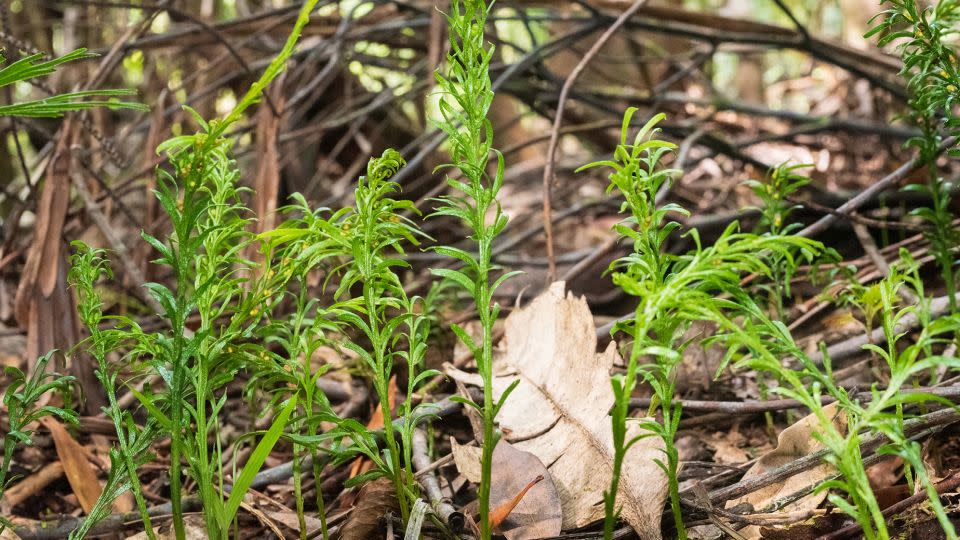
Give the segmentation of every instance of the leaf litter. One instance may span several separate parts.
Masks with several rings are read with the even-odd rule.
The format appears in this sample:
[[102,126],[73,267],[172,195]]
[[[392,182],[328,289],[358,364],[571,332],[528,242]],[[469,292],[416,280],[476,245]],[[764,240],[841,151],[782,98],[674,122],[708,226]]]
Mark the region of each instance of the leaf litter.
[[[524,308],[515,311],[506,318],[503,350],[493,383],[495,400],[515,381],[520,381],[498,414],[498,420],[508,442],[518,449],[532,454],[545,464],[560,496],[563,530],[582,527],[603,519],[603,492],[610,485],[613,457],[612,427],[609,412],[615,398],[609,381],[611,369],[620,357],[612,341],[601,354],[596,352],[597,340],[593,318],[585,299],[566,292],[564,282],[556,282]],[[666,476],[654,461],[662,456],[662,443],[657,438],[647,437],[638,441],[627,453],[618,494],[622,516],[642,539],[659,539],[661,511],[667,496],[668,484]],[[467,384],[480,385],[480,377],[448,366],[448,375]],[[638,419],[629,426],[628,437],[645,434]]]

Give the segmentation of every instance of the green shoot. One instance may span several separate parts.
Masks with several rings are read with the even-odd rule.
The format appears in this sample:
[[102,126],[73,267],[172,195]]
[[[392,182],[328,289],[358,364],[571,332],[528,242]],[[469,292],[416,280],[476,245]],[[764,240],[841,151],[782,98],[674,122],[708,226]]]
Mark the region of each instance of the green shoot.
[[[338,302],[327,311],[337,318],[340,327],[354,329],[362,339],[349,339],[341,345],[356,354],[371,374],[384,422],[384,441],[386,446],[381,453],[377,442],[363,425],[351,420],[340,421],[340,428],[353,439],[352,449],[344,449],[339,461],[354,453],[361,453],[376,465],[377,469],[350,481],[354,484],[385,475],[393,481],[401,511],[401,517],[405,523],[418,492],[412,469],[412,396],[423,381],[437,374],[432,370],[422,371],[429,324],[419,298],[407,296],[397,270],[408,266],[402,259],[404,242],[417,245],[423,235],[412,221],[402,216],[403,211],[416,211],[411,201],[391,198],[400,186],[388,180],[405,162],[395,150],[387,149],[380,158],[369,160],[366,175],[360,178],[355,193],[355,208],[339,210],[326,219],[301,204],[305,219],[287,224],[273,233],[278,238],[301,239],[314,246],[298,255],[299,264],[310,260],[313,265],[330,258],[342,261],[335,273],[340,280],[333,298]],[[389,383],[398,359],[406,362],[408,369],[406,398],[397,412],[406,419],[399,433],[395,431],[389,397]],[[351,299],[350,292],[358,288],[361,296]]]
[[[828,497],[833,504],[856,520],[868,540],[885,540],[890,537],[886,522],[866,475],[861,443],[866,434],[883,434],[891,441],[878,452],[901,456],[914,472],[915,481],[920,483],[930,496],[931,505],[948,538],[957,537],[932,485],[924,472],[919,445],[904,436],[904,406],[932,402],[953,406],[942,398],[928,394],[900,392],[902,388],[914,378],[936,366],[960,367],[960,360],[932,355],[928,352],[950,341],[951,336],[960,328],[960,318],[954,315],[925,323],[913,344],[903,346],[899,343],[903,335],[896,331],[896,325],[904,317],[924,307],[914,305],[900,307],[895,303],[899,287],[915,281],[908,275],[916,272],[914,262],[902,251],[902,268],[892,268],[891,274],[879,284],[882,307],[881,316],[886,342],[884,347],[871,344],[863,346],[885,360],[888,380],[884,389],[874,384],[870,402],[863,405],[835,382],[829,357],[825,355],[823,370],[818,368],[793,340],[783,323],[772,321],[759,310],[743,312],[742,325],[728,324],[723,327],[728,333],[715,337],[732,351],[745,349],[749,354],[738,361],[737,365],[773,374],[783,383],[774,392],[801,402],[816,415],[820,429],[815,435],[829,451],[826,461],[836,468],[839,476],[821,484],[818,490],[832,490]],[[821,402],[823,392],[837,400],[837,413],[831,413]],[[784,357],[794,357],[799,365],[783,366]]]
[[[956,312],[957,273],[953,249],[960,240],[960,235],[952,226],[953,217],[950,210],[951,186],[937,173],[936,160],[946,134],[956,136],[960,131],[960,116],[956,116],[956,106],[960,101],[960,70],[957,51],[950,43],[960,32],[960,3],[955,0],[941,0],[931,7],[923,7],[915,0],[886,0],[891,7],[877,17],[883,17],[865,36],[881,34],[878,44],[882,46],[897,40],[902,40],[898,45],[904,65],[900,75],[906,80],[909,94],[910,119],[922,128],[922,135],[909,140],[907,145],[917,148],[922,162],[926,164],[927,184],[910,184],[905,190],[921,192],[929,196],[932,203],[931,208],[919,208],[911,212],[931,225],[927,235],[932,247],[932,253],[940,269],[952,311]],[[954,143],[949,155],[960,156],[960,151]]]
[[[135,95],[136,91],[125,89],[98,89],[57,94],[43,99],[0,106],[0,116],[37,117],[49,118],[62,116],[68,112],[103,107],[114,109],[128,109],[148,111],[148,106],[139,103],[122,101],[114,99],[125,96]],[[0,87],[48,75],[54,72],[56,68],[66,63],[97,56],[81,48],[60,57],[47,61],[41,61],[42,55],[38,54],[27,56],[0,69]],[[0,63],[5,59],[0,52]]]
[[[507,220],[496,198],[503,182],[504,164],[503,156],[493,148],[493,128],[486,115],[494,98],[488,69],[494,50],[484,41],[484,31],[489,9],[484,0],[452,0],[447,18],[450,44],[446,65],[448,72],[436,76],[441,95],[437,125],[448,137],[452,164],[447,166],[458,170],[462,178],[447,177],[447,184],[458,194],[439,197],[440,205],[432,215],[456,218],[470,231],[470,237],[476,244],[476,255],[462,249],[448,246],[435,248],[438,253],[457,259],[466,267],[462,270],[434,269],[434,274],[458,284],[473,299],[481,326],[479,342],[470,337],[460,326],[453,325],[453,331],[472,353],[483,381],[484,399],[482,406],[467,399],[464,403],[478,410],[483,419],[483,431],[480,486],[478,495],[481,539],[486,540],[492,536],[489,505],[493,450],[500,436],[494,429],[495,416],[513,387],[503,393],[498,403],[494,403],[492,394],[493,326],[501,310],[493,300],[494,291],[513,273],[504,274],[491,283],[495,269],[492,259],[493,241],[506,225]],[[492,176],[488,175],[490,153],[496,154],[496,169]]]
[[94,511],[84,521],[81,527],[72,533],[72,538],[82,538],[96,522],[106,517],[111,510],[110,502],[123,493],[128,485],[132,492],[149,538],[155,538],[145,500],[136,470],[149,458],[149,446],[156,436],[156,424],[150,417],[143,429],[138,429],[130,412],[121,409],[117,402],[117,389],[118,369],[108,364],[107,353],[123,346],[135,345],[144,335],[139,326],[129,318],[119,316],[111,317],[117,324],[117,328],[103,330],[100,325],[105,319],[102,310],[102,302],[95,289],[95,284],[102,276],[110,278],[112,273],[107,260],[103,256],[103,251],[90,248],[81,242],[73,242],[76,252],[71,258],[69,281],[78,293],[80,318],[91,333],[87,350],[97,362],[96,376],[104,388],[108,401],[103,413],[113,422],[118,438],[118,447],[110,451],[111,471],[104,492]]
[[[146,284],[149,291],[162,307],[169,329],[148,335],[136,330],[127,334],[135,340],[130,355],[144,359],[141,375],[153,375],[165,385],[159,393],[133,391],[157,429],[142,431],[148,443],[165,432],[171,439],[170,476],[174,531],[178,540],[185,538],[182,501],[184,472],[196,483],[203,506],[207,532],[212,538],[225,538],[250,480],[278,440],[297,404],[297,395],[291,396],[258,444],[227,495],[221,452],[219,414],[226,401],[226,387],[241,370],[256,366],[271,355],[262,343],[254,340],[259,325],[282,297],[292,273],[270,271],[259,274],[240,253],[256,240],[247,230],[250,219],[241,199],[243,191],[235,186],[240,174],[228,153],[233,143],[221,136],[284,68],[317,0],[306,1],[283,50],[225,121],[209,123],[194,115],[202,130],[197,134],[172,138],[159,146],[157,152],[167,154],[173,171],[158,170],[157,196],[174,229],[166,242],[144,233],[143,237],[160,255],[156,263],[170,267],[174,284],[172,289],[158,283]],[[101,500],[106,507],[122,491],[123,477],[135,483],[136,456],[142,454],[143,446],[127,416],[116,410],[116,376],[103,361],[109,351],[132,345],[96,328],[102,316],[92,284],[104,271],[100,255],[81,248],[75,261],[74,280],[84,295],[84,321],[91,330],[91,346],[100,363],[98,375],[111,396],[108,414],[114,419],[121,443],[117,453],[123,462],[117,469],[113,488],[105,490]],[[199,320],[197,328],[188,328],[187,321],[194,312]],[[211,448],[207,439],[218,441]]]
[[[11,379],[3,395],[3,403],[7,410],[8,428],[3,437],[3,455],[0,464],[0,499],[9,481],[8,476],[17,445],[32,445],[33,423],[45,417],[56,417],[68,423],[77,423],[76,413],[68,409],[49,405],[38,405],[42,397],[49,392],[68,392],[74,377],[51,374],[47,372],[47,364],[58,352],[52,351],[37,360],[33,373],[29,377],[16,367],[8,366],[4,368],[4,374]],[[10,524],[0,517],[0,532]]]
[[[621,210],[630,216],[615,228],[619,234],[633,242],[633,253],[612,264],[614,283],[639,300],[633,318],[615,327],[614,332],[622,332],[632,339],[626,373],[612,378],[615,400],[612,416],[614,456],[611,484],[605,495],[605,538],[612,539],[619,512],[616,502],[622,464],[627,451],[639,438],[655,435],[664,442],[664,460],[656,460],[668,478],[672,513],[680,539],[686,538],[677,480],[678,454],[674,441],[681,414],[681,404],[674,400],[674,369],[682,357],[684,331],[695,321],[710,321],[721,327],[732,324],[727,312],[738,304],[723,297],[732,296],[739,302],[753,303],[739,288],[739,280],[746,273],[756,272],[771,278],[773,260],[790,267],[797,264],[797,254],[809,259],[820,248],[818,243],[797,237],[740,233],[736,222],[727,228],[713,246],[702,247],[696,229],[688,233],[697,247],[687,255],[675,256],[665,253],[664,242],[681,224],[667,219],[670,212],[685,214],[683,209],[673,203],[658,208],[655,203],[656,192],[678,171],[659,168],[659,161],[675,148],[673,144],[656,138],[656,124],[664,118],[662,114],[655,116],[642,127],[632,140],[628,140],[630,121],[636,109],[631,107],[624,116],[620,141],[612,160],[593,163],[580,169],[602,166],[612,168],[609,190],[618,190],[626,198]],[[639,380],[648,383],[654,391],[655,399],[650,411],[651,417],[659,409],[661,421],[647,420],[642,425],[649,433],[630,440],[626,439],[629,399]]]

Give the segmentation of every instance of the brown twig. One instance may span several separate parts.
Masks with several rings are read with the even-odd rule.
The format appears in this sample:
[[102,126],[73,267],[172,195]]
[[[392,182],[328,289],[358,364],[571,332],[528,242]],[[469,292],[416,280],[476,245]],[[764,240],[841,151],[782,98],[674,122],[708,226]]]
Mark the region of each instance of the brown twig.
[[574,83],[586,66],[619,28],[645,4],[648,0],[636,0],[627,10],[622,13],[591,47],[571,72],[563,84],[558,101],[556,113],[552,127],[543,179],[543,221],[548,263],[547,282],[553,281],[556,276],[556,265],[553,241],[553,234],[551,218],[551,190],[555,177],[555,157],[564,110],[569,93]]
[[[801,408],[805,407],[800,401],[792,399],[774,399],[776,400],[724,401],[692,400],[677,400],[685,411],[709,412],[733,415],[753,414]],[[920,387],[916,388],[903,388],[901,392],[907,394],[926,393],[946,398],[960,398],[960,387]],[[642,409],[649,407],[651,403],[651,398],[631,398],[630,407]],[[859,392],[850,397],[855,400],[868,401],[872,398],[872,392]],[[834,398],[827,396],[821,396],[821,401],[824,405],[835,402]]]
[[[465,516],[453,507],[449,499],[443,496],[437,477],[431,473],[426,473],[419,477],[433,509],[442,522],[448,526],[454,534],[458,534],[463,530],[465,523]],[[414,467],[418,472],[429,468],[431,464],[427,451],[428,446],[426,432],[421,429],[416,429],[413,434],[412,441],[412,459]]]
[[[798,232],[797,236],[812,237],[824,231],[834,223],[841,216],[849,214],[872,200],[876,195],[907,177],[925,164],[919,156],[915,156],[888,175],[877,181],[836,209],[834,213],[829,214]],[[957,137],[947,137],[938,148],[938,154],[957,144]]]

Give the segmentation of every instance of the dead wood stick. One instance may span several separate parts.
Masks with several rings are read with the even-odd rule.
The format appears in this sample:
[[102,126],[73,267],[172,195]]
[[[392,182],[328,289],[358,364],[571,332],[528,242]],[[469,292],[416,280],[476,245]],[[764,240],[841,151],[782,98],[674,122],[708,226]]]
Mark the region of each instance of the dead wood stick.
[[[443,523],[449,526],[454,533],[458,534],[463,530],[465,523],[465,515],[454,508],[448,499],[443,496],[437,477],[431,472],[420,476],[420,482],[423,486],[429,499],[434,511]],[[428,444],[426,433],[423,429],[416,429],[413,434],[412,441],[412,459],[414,467],[419,472],[427,469],[431,466],[431,461],[427,452]]]
[[[880,343],[884,337],[884,329],[880,327],[873,330],[869,335],[862,334],[828,346],[827,354],[833,361],[846,359],[862,352],[862,346],[871,343]],[[930,299],[930,315],[931,321],[947,313],[950,309],[949,298],[945,296]],[[910,313],[902,318],[898,323],[895,330],[897,333],[911,331],[919,325],[919,320],[915,313]],[[823,364],[823,355],[818,351],[810,355],[810,359],[816,364]]]
[[0,500],[0,505],[5,511],[12,509],[30,497],[42,491],[49,485],[60,478],[64,475],[64,469],[63,464],[59,461],[52,461],[35,473],[28,476],[18,483],[6,490],[2,500]]
[[[84,518],[71,516],[59,520],[47,521],[14,522],[13,531],[23,540],[61,540],[68,537],[70,533],[80,526]],[[112,514],[96,524],[88,533],[89,537],[113,533],[123,530],[127,526],[141,522],[140,512],[128,512]],[[170,515],[172,511],[171,503],[164,503],[147,509],[147,513],[153,518]],[[193,512],[201,510],[199,498],[191,497],[183,500],[183,512]]]
[[[800,408],[806,407],[800,401],[792,399],[777,399],[773,400],[723,401],[695,400],[678,400],[684,411],[713,412],[737,415],[742,414],[752,414]],[[946,398],[960,398],[960,385],[951,387],[929,387],[905,388],[900,391],[908,394],[919,393],[927,393]],[[650,406],[652,398],[631,398],[629,406],[637,408],[645,408]],[[869,401],[873,395],[869,392],[860,392],[851,397],[861,400]],[[834,398],[827,396],[821,396],[821,403],[825,405],[834,402]]]
[[[715,490],[710,493],[710,501],[715,505],[720,505],[728,500],[740,497],[777,482],[782,481],[794,475],[819,465],[829,451],[825,449],[814,453],[809,454],[790,463],[757,477]],[[960,412],[954,409],[943,409],[905,422],[904,429],[905,434],[911,434],[933,426],[941,426],[950,424],[960,420]],[[865,455],[887,441],[886,437],[878,434],[867,437],[861,444],[861,451]]]
[[[856,210],[873,199],[878,194],[902,180],[925,164],[920,157],[916,156],[905,163],[895,170],[855,196],[836,209],[835,213],[829,214],[798,232],[797,236],[812,237],[824,231],[835,222],[841,215],[845,215]],[[938,154],[957,144],[957,137],[948,137],[939,145]]]
[[556,276],[556,265],[553,242],[551,215],[551,191],[552,185],[555,180],[555,156],[566,102],[570,91],[574,83],[585,68],[617,30],[622,27],[648,0],[637,0],[616,19],[591,47],[572,71],[563,84],[559,97],[547,152],[547,157],[543,177],[543,225],[545,236],[548,263],[547,282],[553,281]]

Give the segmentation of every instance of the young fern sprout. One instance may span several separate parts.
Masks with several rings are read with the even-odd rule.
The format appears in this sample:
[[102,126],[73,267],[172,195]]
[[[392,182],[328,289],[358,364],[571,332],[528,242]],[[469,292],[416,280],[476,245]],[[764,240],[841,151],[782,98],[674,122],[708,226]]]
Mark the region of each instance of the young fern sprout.
[[[946,137],[960,135],[960,117],[955,113],[960,100],[960,69],[955,39],[960,33],[960,3],[955,0],[939,0],[934,6],[926,7],[916,0],[884,0],[891,7],[879,15],[881,21],[866,33],[865,37],[881,34],[878,45],[882,46],[897,40],[904,66],[900,74],[907,82],[910,111],[907,115],[912,122],[920,126],[922,134],[909,140],[906,145],[918,149],[920,160],[927,165],[927,184],[910,184],[904,189],[924,193],[932,202],[931,208],[918,208],[911,212],[931,225],[927,236],[946,288],[952,312],[957,312],[956,298],[958,277],[953,250],[960,240],[960,233],[953,227],[950,206],[952,186],[937,173],[936,160]],[[947,153],[955,157],[960,156],[960,150],[955,141]]]
[[[284,294],[291,272],[255,272],[252,263],[242,257],[243,250],[255,240],[248,231],[249,213],[240,200],[243,192],[235,186],[240,174],[228,153],[233,143],[222,135],[258,99],[263,89],[283,70],[317,0],[308,0],[302,7],[292,32],[280,53],[224,120],[207,122],[193,113],[201,128],[197,134],[174,137],[158,146],[157,152],[167,154],[173,172],[159,169],[156,196],[171,222],[172,231],[165,241],[143,233],[143,238],[160,254],[155,263],[169,267],[173,278],[173,288],[152,282],[145,286],[161,306],[168,328],[151,334],[132,332],[133,345],[116,339],[111,333],[91,330],[94,351],[104,357],[110,351],[132,345],[131,357],[145,359],[140,375],[154,376],[164,385],[156,394],[149,386],[142,392],[131,388],[157,429],[138,432],[128,417],[112,412],[115,423],[122,422],[119,472],[112,479],[116,486],[104,490],[97,507],[106,508],[122,490],[121,474],[134,478],[137,464],[129,456],[141,456],[155,438],[169,435],[171,500],[175,538],[182,540],[185,536],[182,504],[185,473],[198,487],[208,536],[226,539],[243,497],[255,476],[279,438],[297,406],[298,394],[289,397],[228,488],[222,457],[219,416],[226,401],[226,388],[239,372],[270,358],[270,352],[257,339],[257,329]],[[98,319],[99,302],[91,284],[102,271],[97,255],[84,254],[82,249],[75,274],[85,289],[88,324]],[[99,374],[116,403],[115,374],[103,368]],[[188,328],[187,319],[195,313],[198,324]]]
[[[76,251],[72,256],[68,280],[77,292],[80,318],[90,333],[90,338],[85,342],[87,351],[97,363],[96,375],[104,390],[108,401],[103,413],[113,422],[119,444],[110,451],[111,468],[102,496],[79,528],[71,532],[71,538],[83,538],[92,526],[109,515],[112,510],[111,503],[127,489],[132,491],[147,535],[151,540],[155,537],[142,488],[136,470],[150,459],[150,445],[158,435],[156,421],[149,415],[142,428],[138,428],[130,411],[123,410],[117,403],[119,368],[107,362],[107,353],[122,348],[133,348],[145,337],[137,322],[123,316],[104,317],[102,301],[94,286],[101,277],[112,278],[112,272],[103,250],[91,248],[78,240],[72,243]],[[114,328],[102,328],[104,320],[110,320],[115,324]]]
[[[330,368],[329,364],[313,367],[315,354],[321,346],[336,344],[331,335],[340,332],[336,307],[323,307],[318,299],[312,298],[307,276],[332,257],[330,242],[317,237],[303,234],[321,215],[326,209],[312,210],[300,194],[293,194],[294,203],[283,210],[287,213],[300,212],[302,217],[290,220],[273,230],[258,235],[263,247],[266,277],[271,279],[278,271],[287,274],[294,290],[287,294],[293,298],[294,312],[283,318],[273,319],[257,331],[270,351],[279,346],[280,353],[268,352],[268,358],[261,362],[246,385],[251,402],[255,403],[262,388],[274,388],[272,402],[276,405],[295,395],[299,404],[298,412],[290,422],[290,434],[285,436],[294,444],[292,464],[295,500],[301,538],[306,538],[308,530],[306,521],[301,470],[307,456],[312,464],[315,485],[320,485],[322,468],[328,456],[321,458],[320,452],[335,453],[335,449],[321,447],[320,443],[336,443],[340,434],[335,430],[323,433],[322,422],[335,423],[339,420],[326,396],[317,386],[318,379]],[[322,490],[316,489],[315,496],[323,539],[329,538]],[[270,261],[282,261],[274,267]]]
[[[752,302],[741,290],[739,283],[743,275],[754,272],[772,277],[772,261],[779,260],[785,265],[795,266],[800,258],[810,259],[819,249],[819,243],[792,236],[758,235],[738,232],[738,223],[730,224],[711,247],[702,246],[696,229],[687,233],[696,247],[686,255],[669,255],[664,248],[665,240],[681,226],[667,217],[670,212],[686,213],[675,203],[659,207],[655,203],[656,192],[679,171],[659,167],[660,160],[675,148],[674,144],[656,138],[656,125],[665,117],[661,113],[648,121],[632,140],[628,139],[630,122],[636,109],[631,107],[624,116],[620,141],[611,160],[592,163],[580,169],[602,166],[612,168],[609,190],[618,190],[625,199],[621,209],[630,216],[614,228],[618,233],[633,243],[633,252],[611,265],[614,283],[638,300],[633,317],[615,327],[613,333],[622,332],[633,340],[628,352],[626,373],[612,377],[615,401],[612,413],[614,456],[611,484],[605,495],[604,538],[612,538],[619,512],[616,499],[624,457],[632,445],[642,438],[656,436],[662,440],[664,458],[656,461],[667,476],[671,508],[679,538],[686,538],[677,477],[678,453],[674,441],[681,414],[680,402],[675,400],[674,369],[682,358],[684,332],[696,321],[712,322],[721,327],[731,324],[730,313],[739,301]],[[636,436],[628,428],[628,408],[631,395],[640,380],[653,388],[655,398],[650,410],[651,419],[658,410],[662,420],[645,420],[638,426],[647,432]]]
[[[743,183],[749,187],[762,203],[754,209],[759,210],[760,216],[755,232],[774,235],[787,234],[799,228],[801,224],[789,222],[789,217],[799,206],[789,201],[789,198],[810,182],[810,179],[796,172],[812,165],[784,163],[770,169],[764,181],[748,180]],[[766,292],[768,304],[779,320],[785,320],[786,314],[784,300],[791,295],[790,286],[793,276],[793,267],[776,258],[771,261],[772,278],[757,287]],[[759,373],[757,381],[760,399],[766,399],[768,395],[769,382],[763,373]],[[773,414],[768,411],[765,415],[768,431],[773,438],[775,432]]]
[[[493,241],[507,224],[507,218],[502,212],[497,196],[503,182],[504,162],[502,154],[493,148],[493,127],[486,115],[494,98],[488,68],[494,49],[484,41],[484,31],[489,9],[484,0],[452,0],[447,16],[450,50],[447,55],[446,73],[435,73],[441,97],[438,106],[441,117],[435,123],[447,136],[452,163],[443,167],[456,169],[460,176],[448,176],[446,181],[455,193],[438,198],[439,205],[432,215],[452,217],[460,221],[470,232],[470,239],[476,244],[476,254],[451,246],[434,247],[437,252],[457,260],[464,266],[462,270],[446,268],[432,269],[433,273],[458,285],[473,299],[480,323],[479,340],[472,339],[463,328],[454,324],[451,329],[472,353],[483,382],[483,405],[464,398],[462,402],[478,411],[483,420],[483,431],[480,486],[478,495],[481,539],[488,540],[492,534],[490,519],[490,494],[493,450],[500,436],[494,425],[496,414],[515,386],[510,386],[495,404],[492,393],[493,327],[501,309],[493,300],[495,289],[516,272],[508,272],[493,280],[496,269],[492,261]],[[496,154],[496,169],[492,176],[487,173],[491,153]]]
[[[796,343],[783,323],[771,320],[759,309],[744,310],[739,324],[727,324],[715,338],[733,351],[742,350],[750,353],[737,361],[737,366],[775,374],[782,383],[774,392],[799,401],[816,415],[819,429],[814,435],[829,452],[825,460],[836,468],[839,478],[822,483],[817,490],[830,490],[828,500],[858,522],[868,540],[886,540],[890,537],[886,522],[867,476],[861,446],[864,435],[883,434],[890,442],[877,451],[882,454],[898,455],[913,469],[916,480],[928,494],[932,508],[948,539],[958,538],[955,531],[924,468],[919,444],[904,435],[903,408],[908,405],[932,402],[953,407],[949,400],[930,394],[901,392],[902,388],[916,377],[937,366],[959,367],[960,360],[928,354],[935,346],[947,344],[960,326],[960,319],[955,315],[943,317],[923,326],[915,342],[904,347],[899,342],[903,336],[896,330],[899,320],[916,310],[916,306],[900,307],[894,304],[898,287],[915,281],[907,275],[917,272],[907,253],[901,252],[904,269],[894,268],[878,287],[883,299],[885,347],[871,344],[864,345],[885,360],[889,378],[885,388],[873,385],[869,403],[861,403],[836,383],[829,356],[824,353],[823,368],[818,367]],[[837,400],[836,409],[822,405],[821,396],[825,393]],[[785,366],[781,358],[795,358],[798,365]]]
[[[171,437],[171,497],[176,535],[184,535],[182,507],[182,461],[187,464],[186,472],[198,486],[208,534],[216,539],[226,537],[244,492],[277,440],[297,401],[293,396],[258,443],[225,499],[224,473],[220,443],[210,447],[208,437],[219,441],[219,414],[226,401],[226,387],[239,371],[269,356],[263,346],[254,342],[257,325],[282,296],[272,292],[284,290],[289,273],[267,274],[250,280],[250,264],[239,255],[252,239],[246,228],[248,222],[235,183],[239,176],[234,163],[226,154],[231,142],[221,138],[212,144],[203,132],[193,137],[181,137],[160,147],[168,152],[174,172],[159,171],[157,197],[170,219],[173,231],[165,242],[143,233],[143,238],[161,254],[156,262],[169,267],[174,277],[174,289],[152,282],[146,287],[162,307],[169,329],[147,334],[126,318],[113,318],[114,329],[102,330],[98,326],[103,317],[93,283],[106,270],[101,255],[80,245],[71,274],[81,296],[81,314],[91,333],[91,351],[99,362],[98,376],[108,393],[108,412],[119,434],[118,462],[97,507],[105,511],[130,481],[137,497],[136,471],[151,443],[164,434]],[[129,349],[131,358],[144,358],[139,375],[153,374],[165,384],[161,392],[131,390],[149,415],[144,429],[136,429],[129,414],[117,410],[117,372],[105,363],[106,354],[117,349]],[[105,513],[92,514],[75,536],[80,537]],[[187,318],[196,312],[198,327],[187,329]]]
[[[77,423],[76,413],[68,409],[49,405],[38,405],[44,395],[50,392],[68,393],[74,378],[69,376],[59,376],[47,372],[47,364],[60,352],[51,351],[37,360],[33,373],[28,376],[15,366],[6,366],[3,374],[11,380],[3,393],[2,402],[7,411],[8,430],[2,435],[3,453],[0,463],[0,500],[9,481],[8,476],[17,445],[31,445],[34,423],[45,417],[55,417],[65,422],[73,424]],[[11,525],[4,517],[0,516],[0,532]]]
[[[756,209],[760,212],[760,218],[755,232],[776,236],[789,234],[800,228],[800,224],[789,220],[794,210],[800,207],[788,199],[809,183],[811,179],[796,172],[801,169],[810,168],[809,164],[791,164],[784,163],[770,169],[764,182],[749,180],[744,182],[762,202]],[[789,264],[782,265],[775,259],[772,263],[774,274],[768,285],[761,286],[768,290],[774,313],[782,320],[785,316],[784,299],[790,296],[790,285],[793,275]]]
[[[363,454],[376,465],[375,470],[351,480],[351,486],[376,477],[388,476],[394,484],[404,524],[418,493],[412,467],[412,396],[423,381],[437,374],[435,370],[422,370],[429,323],[420,306],[421,298],[407,296],[397,270],[409,266],[402,258],[404,242],[417,246],[424,235],[412,221],[402,216],[405,211],[416,211],[412,201],[391,198],[400,186],[388,180],[405,162],[396,150],[388,149],[378,158],[369,160],[366,175],[360,178],[355,193],[355,208],[338,211],[328,219],[313,219],[307,234],[323,238],[326,243],[325,254],[345,260],[338,268],[339,285],[334,295],[337,318],[342,325],[352,327],[365,341],[348,340],[341,345],[356,354],[370,371],[384,421],[385,448],[381,451],[376,440],[364,426],[353,420],[342,420],[339,427],[352,438],[352,452]],[[393,421],[395,415],[391,409],[389,385],[397,360],[403,360],[408,368],[406,397],[396,413],[405,419],[397,434]],[[350,299],[349,294],[359,287],[360,297]],[[320,251],[304,254],[308,257],[320,256]],[[351,452],[347,450],[338,460],[343,461]]]

